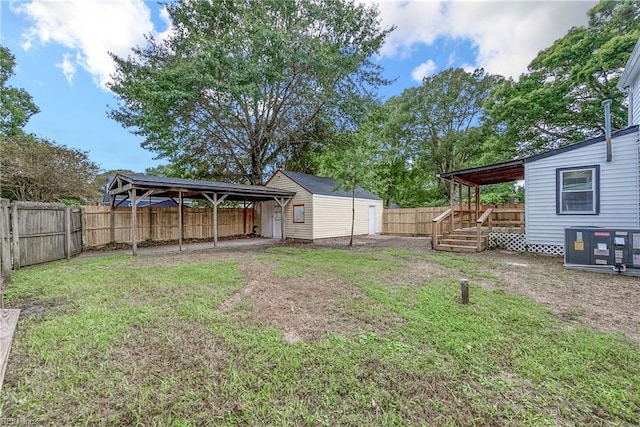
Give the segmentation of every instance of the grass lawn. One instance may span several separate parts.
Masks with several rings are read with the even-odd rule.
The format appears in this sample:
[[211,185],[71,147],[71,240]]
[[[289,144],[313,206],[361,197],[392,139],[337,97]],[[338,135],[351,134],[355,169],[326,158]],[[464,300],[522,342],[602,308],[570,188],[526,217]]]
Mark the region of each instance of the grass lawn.
[[[640,425],[640,346],[619,334],[595,332],[558,317],[540,305],[500,290],[486,290],[473,283],[493,279],[489,270],[478,268],[478,258],[395,248],[366,248],[354,250],[279,247],[189,258],[188,254],[176,258],[109,256],[76,259],[18,271],[7,291],[7,306],[24,308],[16,331],[0,401],[1,418],[23,419],[37,424],[66,425],[97,424],[140,425]],[[471,279],[471,306],[458,303],[460,273]]]

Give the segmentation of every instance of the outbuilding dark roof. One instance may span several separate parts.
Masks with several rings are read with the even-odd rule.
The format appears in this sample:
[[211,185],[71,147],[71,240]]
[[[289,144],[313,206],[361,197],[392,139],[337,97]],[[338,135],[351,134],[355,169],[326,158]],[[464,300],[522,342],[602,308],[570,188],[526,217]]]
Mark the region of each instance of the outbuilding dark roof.
[[[123,194],[132,188],[136,188],[136,194],[141,194],[148,190],[154,190],[153,196],[159,197],[176,197],[181,190],[184,198],[203,198],[202,193],[208,193],[227,194],[227,200],[243,200],[252,201],[271,200],[275,197],[293,197],[295,192],[262,186],[238,184],[199,180],[150,176],[138,174],[118,173],[107,189],[110,195]],[[119,184],[126,184],[119,188]]]
[[[295,182],[306,190],[313,194],[340,197],[352,197],[351,191],[346,191],[341,186],[341,182],[333,178],[316,176],[302,173],[280,170],[283,174]],[[382,200],[382,199],[358,186],[356,186],[355,197],[357,198],[373,200]]]

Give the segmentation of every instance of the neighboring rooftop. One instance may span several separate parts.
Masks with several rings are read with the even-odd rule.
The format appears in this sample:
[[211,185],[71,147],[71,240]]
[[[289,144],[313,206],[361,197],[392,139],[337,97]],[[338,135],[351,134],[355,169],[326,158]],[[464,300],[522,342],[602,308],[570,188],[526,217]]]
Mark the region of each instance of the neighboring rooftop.
[[[352,197],[351,191],[348,191],[341,187],[341,182],[333,178],[324,177],[320,177],[303,173],[280,170],[283,174],[311,193],[313,194],[330,196],[345,197]],[[382,199],[358,186],[357,185],[355,193],[356,198],[375,200],[380,200]]]

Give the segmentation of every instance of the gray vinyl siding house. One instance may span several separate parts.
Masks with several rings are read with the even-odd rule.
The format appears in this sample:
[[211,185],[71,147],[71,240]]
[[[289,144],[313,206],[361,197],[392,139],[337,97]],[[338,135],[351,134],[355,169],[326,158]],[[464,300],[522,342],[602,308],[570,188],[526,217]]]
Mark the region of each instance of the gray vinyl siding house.
[[[640,228],[640,178],[639,137],[638,126],[634,126],[612,134],[612,162],[607,162],[605,137],[598,137],[570,146],[524,159],[525,179],[525,208],[526,242],[529,246],[564,246],[564,228],[574,226],[592,226],[626,228]],[[563,184],[562,175],[568,171],[587,171],[591,177],[593,203],[583,212],[563,212],[561,189]]]
[[[529,248],[555,247],[564,251],[564,228],[575,226],[611,227],[620,228],[640,228],[640,97],[640,43],[639,39],[618,83],[618,88],[629,95],[628,127],[612,134],[612,158],[608,163],[605,137],[601,136],[576,144],[524,159],[525,177],[525,208],[526,242]],[[563,189],[572,185],[567,179],[571,173],[581,174],[591,177],[593,203],[588,203],[583,212],[566,212]]]
[[625,67],[625,71],[620,78],[617,86],[619,90],[628,94],[628,103],[629,107],[628,114],[628,120],[629,126],[640,124],[640,39],[636,45]]
[[[351,193],[340,188],[339,182],[332,178],[320,177],[301,173],[279,170],[267,181],[266,186],[295,192],[295,196],[285,205],[285,238],[308,240],[349,236],[351,232],[352,208],[352,200]],[[357,186],[355,197],[355,235],[381,234],[383,226],[383,200],[373,194]],[[261,236],[266,237],[277,238],[281,236],[280,207],[274,202],[263,202],[261,213]]]

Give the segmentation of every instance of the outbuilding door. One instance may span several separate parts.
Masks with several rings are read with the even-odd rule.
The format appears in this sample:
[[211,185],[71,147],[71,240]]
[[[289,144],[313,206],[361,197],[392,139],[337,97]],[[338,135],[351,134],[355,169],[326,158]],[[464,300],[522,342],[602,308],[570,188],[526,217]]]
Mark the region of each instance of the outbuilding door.
[[282,208],[279,206],[274,206],[273,213],[273,223],[272,227],[273,233],[272,237],[275,238],[282,238]]
[[376,234],[376,217],[377,219],[376,211],[376,207],[374,204],[373,206],[369,206],[369,233],[367,234],[371,235]]

